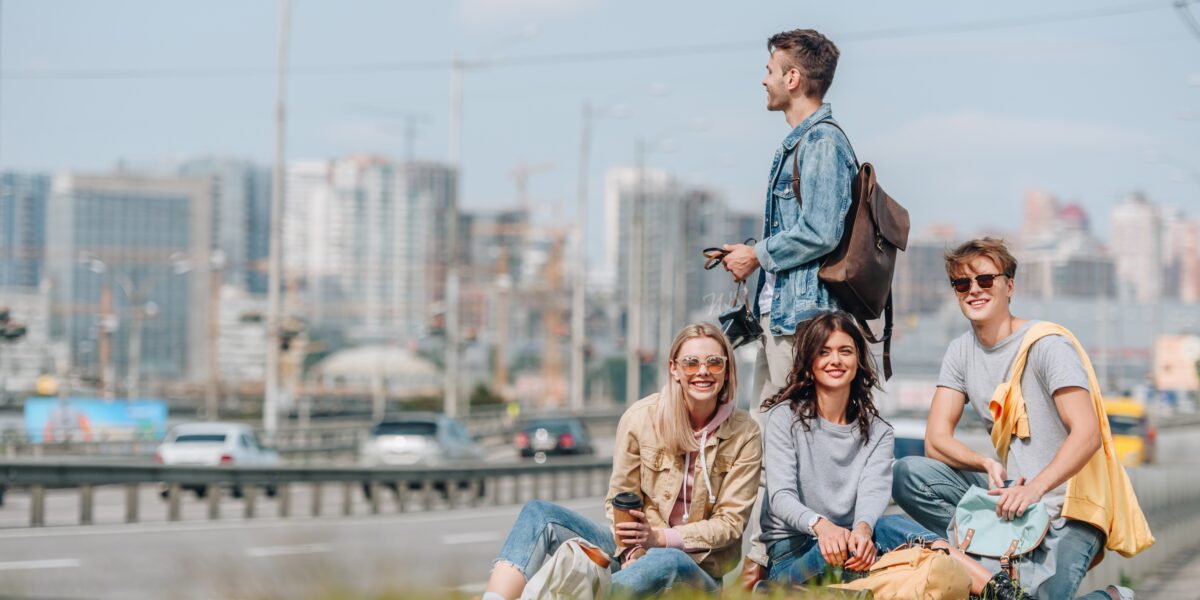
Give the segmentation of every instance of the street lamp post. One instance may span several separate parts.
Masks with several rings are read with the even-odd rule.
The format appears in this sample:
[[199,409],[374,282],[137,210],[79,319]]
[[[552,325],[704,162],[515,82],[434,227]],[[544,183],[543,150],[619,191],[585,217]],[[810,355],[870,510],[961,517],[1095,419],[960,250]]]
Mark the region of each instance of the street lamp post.
[[[462,188],[462,166],[461,153],[463,118],[464,88],[463,81],[466,70],[487,67],[486,62],[467,62],[456,53],[451,61],[451,83],[449,142],[450,165],[455,177],[454,191],[451,195],[448,208],[447,238],[448,250],[445,271],[445,343],[443,386],[443,411],[449,416],[459,416],[459,364],[461,351],[459,289],[460,285],[459,264],[459,198]],[[492,45],[485,54],[494,54],[497,49],[534,37],[537,33],[536,28],[529,27],[515,35],[507,37]],[[469,400],[462,408],[468,413],[470,405]]]
[[576,213],[576,247],[572,296],[571,345],[571,386],[568,405],[574,411],[584,408],[586,372],[584,352],[586,344],[586,283],[589,165],[592,128],[595,118],[602,117],[622,118],[624,109],[596,109],[586,102],[583,106]]
[[286,70],[291,8],[290,0],[280,0],[280,17],[277,53],[274,152],[272,171],[272,191],[269,230],[269,248],[266,353],[263,411],[263,426],[268,440],[272,442],[278,426],[278,413],[282,391],[280,387],[280,334],[282,323],[281,289],[283,276],[282,267],[282,234],[284,186],[284,158]]
[[640,137],[636,143],[637,190],[630,207],[631,227],[630,255],[627,273],[629,278],[628,291],[628,306],[626,344],[626,404],[629,405],[638,400],[640,393],[640,358],[639,354],[641,338],[641,253],[643,228],[641,210],[645,201],[645,175],[644,171],[645,153],[645,142]]
[[[142,331],[145,318],[157,314],[157,305],[148,301],[150,294],[168,273],[160,273],[146,281],[141,287],[127,274],[111,270],[105,262],[94,255],[84,252],[79,259],[94,273],[107,276],[121,288],[129,303],[131,312],[128,352],[129,364],[126,381],[126,394],[131,399],[137,399],[140,394],[142,343]],[[181,275],[188,273],[192,267],[184,254],[176,252],[171,255],[171,269],[170,274]],[[109,328],[110,315],[102,315],[102,327]],[[111,386],[111,381],[106,364],[105,386]]]

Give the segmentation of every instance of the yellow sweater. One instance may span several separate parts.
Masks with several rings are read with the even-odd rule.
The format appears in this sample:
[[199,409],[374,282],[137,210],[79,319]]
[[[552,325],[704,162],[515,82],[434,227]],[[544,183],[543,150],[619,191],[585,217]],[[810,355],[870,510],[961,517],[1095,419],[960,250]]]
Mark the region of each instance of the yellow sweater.
[[[1065,327],[1049,322],[1037,322],[1025,335],[1012,368],[1010,380],[998,386],[989,404],[994,423],[991,434],[993,443],[1002,464],[1006,463],[1009,447],[1013,436],[1026,440],[1030,435],[1027,414],[1020,383],[1033,342],[1050,335],[1061,335],[1072,342],[1079,353],[1088,374],[1090,393],[1099,422],[1102,444],[1086,465],[1068,480],[1062,516],[1091,524],[1106,534],[1106,548],[1129,558],[1153,545],[1155,540],[1144,517],[1127,474],[1117,459],[1108,421],[1100,391],[1100,386],[1089,358],[1078,340]],[[1102,556],[1098,556],[1093,564],[1098,563]]]

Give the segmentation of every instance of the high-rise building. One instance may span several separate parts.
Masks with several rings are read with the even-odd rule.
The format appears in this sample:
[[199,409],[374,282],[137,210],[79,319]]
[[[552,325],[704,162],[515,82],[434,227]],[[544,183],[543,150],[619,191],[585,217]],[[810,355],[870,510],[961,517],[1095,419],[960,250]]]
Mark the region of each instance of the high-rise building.
[[1164,293],[1167,297],[1180,300],[1185,303],[1200,303],[1200,219],[1189,219],[1187,214],[1179,208],[1169,209],[1164,222],[1164,257],[1165,261],[1164,284]]
[[[210,178],[157,177],[121,174],[99,175],[62,174],[53,179],[47,228],[47,269],[55,308],[51,326],[55,336],[68,341],[70,362],[78,371],[102,373],[108,361],[123,380],[135,369],[144,377],[159,379],[203,379],[208,373],[210,269],[213,187]],[[140,361],[130,356],[140,347]]]
[[[665,172],[647,169],[641,174],[638,169],[616,168],[607,172],[605,193],[608,221],[606,234],[608,259],[615,262],[617,296],[626,309],[628,323],[630,310],[638,309],[640,326],[637,332],[637,347],[643,350],[665,352],[677,327],[685,317],[679,306],[687,287],[682,275],[685,248],[684,243],[685,228],[683,192],[677,182]],[[631,268],[635,239],[639,241],[640,253],[637,268]],[[636,290],[637,298],[630,300],[630,290]],[[638,285],[633,286],[635,275]]]
[[[708,188],[681,185],[664,171],[647,170],[642,178],[636,169],[611,169],[606,179],[607,258],[614,267],[617,303],[625,309],[628,324],[632,275],[638,274],[638,298],[635,302],[640,311],[640,347],[647,352],[666,353],[677,330],[687,323],[700,320],[714,322],[732,300],[736,288],[730,275],[722,269],[704,270],[703,249],[760,237],[761,217],[754,214],[732,213],[722,195]],[[630,270],[634,237],[641,240],[639,269]]]
[[898,315],[926,314],[937,311],[944,304],[953,300],[946,273],[944,256],[947,249],[953,246],[957,234],[953,227],[943,224],[933,224],[910,239],[905,251],[897,253],[892,287],[894,312]]
[[1022,228],[1019,237],[1028,244],[1035,244],[1054,233],[1059,215],[1059,204],[1057,198],[1047,192],[1040,190],[1030,190],[1025,193],[1024,202]]
[[1037,240],[1029,241],[1016,251],[1019,263],[1016,280],[1022,297],[1039,298],[1048,300],[1071,298],[1089,299],[1109,298],[1116,296],[1115,262],[1105,246],[1091,234],[1088,215],[1082,205],[1071,203],[1060,207],[1052,229]]
[[447,209],[456,185],[452,168],[436,163],[400,163],[379,157],[357,156],[338,160],[297,162],[289,166],[284,223],[284,258],[290,289],[303,290],[303,314],[323,325],[347,328],[354,339],[416,338],[425,334],[441,298],[449,249],[443,247],[450,218]]
[[211,236],[214,250],[219,250],[223,260],[221,271],[222,283],[236,286],[257,294],[265,294],[267,289],[267,261],[269,249],[269,229],[271,190],[270,170],[242,160],[209,158],[186,161],[177,168],[178,175],[211,178],[214,193]]
[[50,306],[44,289],[23,287],[0,287],[0,308],[8,308],[11,318],[26,327],[26,334],[16,340],[0,340],[0,403],[6,403],[14,399],[10,394],[34,391],[39,375],[55,373],[54,348],[49,335],[49,324]]
[[16,286],[36,288],[41,280],[44,263],[47,207],[51,179],[47,175],[4,172],[0,174],[0,286]]
[[744,241],[736,227],[739,223],[732,219],[723,197],[708,189],[692,188],[683,191],[680,205],[681,211],[676,217],[682,221],[683,232],[680,239],[678,267],[682,282],[678,284],[680,291],[676,296],[675,312],[684,311],[675,321],[675,325],[680,326],[685,323],[700,320],[716,322],[719,314],[725,307],[723,303],[731,297],[733,288],[732,278],[720,266],[710,272],[704,269],[705,258],[702,253],[705,248]]
[[1162,289],[1163,256],[1162,247],[1162,223],[1157,206],[1149,202],[1142,194],[1138,193],[1117,204],[1112,210],[1111,217],[1112,240],[1111,245],[1116,267],[1118,293],[1122,299],[1146,303],[1152,303],[1159,299]]
[[224,385],[257,384],[263,382],[265,377],[266,311],[265,296],[251,295],[236,286],[224,286],[221,290],[219,313],[220,321],[217,356],[220,380]]
[[1058,298],[1096,299],[1114,297],[1116,293],[1115,266],[1113,259],[1099,243],[1092,239],[1084,237],[1067,237],[1055,243],[1025,249],[1018,254],[1019,265],[1017,283],[1022,297],[1039,298],[1050,300]]

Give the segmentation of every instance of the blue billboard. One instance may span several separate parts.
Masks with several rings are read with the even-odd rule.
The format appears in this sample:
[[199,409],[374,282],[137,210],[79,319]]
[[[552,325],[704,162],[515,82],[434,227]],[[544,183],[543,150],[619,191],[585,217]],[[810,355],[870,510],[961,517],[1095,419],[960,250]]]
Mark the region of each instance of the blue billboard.
[[168,410],[165,400],[138,400],[134,401],[106,400],[91,398],[56,398],[36,397],[25,400],[24,413],[26,433],[29,440],[36,443],[58,442],[125,441],[153,441],[161,439],[165,434]]

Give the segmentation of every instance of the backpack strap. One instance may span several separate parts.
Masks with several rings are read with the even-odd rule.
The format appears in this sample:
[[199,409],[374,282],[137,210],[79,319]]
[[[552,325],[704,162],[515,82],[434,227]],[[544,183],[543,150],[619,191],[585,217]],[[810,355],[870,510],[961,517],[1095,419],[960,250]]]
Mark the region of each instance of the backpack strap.
[[[876,337],[867,323],[861,319],[854,317],[863,330],[868,341],[873,344],[883,343],[883,363],[885,380],[889,380],[892,375],[892,366],[890,357],[893,326],[893,303],[892,292],[890,291],[885,305],[884,324],[884,331],[882,337]],[[793,168],[792,188],[797,201],[802,205],[800,174],[798,163],[798,150],[794,149],[792,158]],[[861,164],[858,160],[848,136],[836,121],[829,118],[825,118],[813,124],[810,128],[822,123],[832,125],[840,131],[850,145],[851,152],[857,169],[861,170]]]
[[[797,201],[802,203],[802,198],[800,188],[800,173],[798,165],[798,151],[794,148],[792,153],[793,171],[792,187]],[[826,118],[815,123],[808,129],[810,129],[821,123],[826,123],[835,127],[842,133],[850,147],[857,169],[861,169],[861,164],[858,160],[855,152],[848,136],[840,126],[833,119]]]

